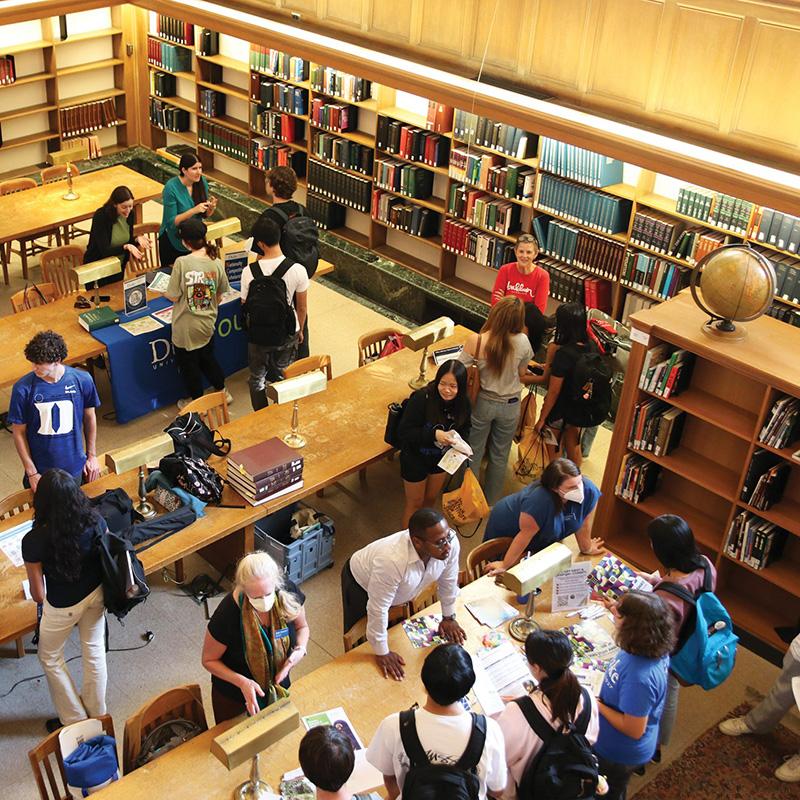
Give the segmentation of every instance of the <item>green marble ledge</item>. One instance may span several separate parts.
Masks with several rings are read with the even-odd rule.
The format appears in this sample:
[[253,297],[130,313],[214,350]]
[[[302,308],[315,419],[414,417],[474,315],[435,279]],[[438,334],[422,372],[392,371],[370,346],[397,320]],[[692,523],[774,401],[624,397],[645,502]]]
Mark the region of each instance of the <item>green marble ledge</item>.
[[[320,231],[320,256],[336,265],[335,271],[322,280],[333,288],[341,287],[347,294],[403,323],[422,323],[442,315],[450,316],[457,323],[478,331],[488,312],[488,305],[357,245],[339,238],[334,232]],[[100,158],[77,163],[82,174],[118,164],[123,164],[163,184],[177,173],[177,167],[146,147],[134,146]],[[249,231],[267,205],[262,201],[210,179],[213,194],[218,198],[218,212],[222,218],[234,216],[241,218],[243,231]]]

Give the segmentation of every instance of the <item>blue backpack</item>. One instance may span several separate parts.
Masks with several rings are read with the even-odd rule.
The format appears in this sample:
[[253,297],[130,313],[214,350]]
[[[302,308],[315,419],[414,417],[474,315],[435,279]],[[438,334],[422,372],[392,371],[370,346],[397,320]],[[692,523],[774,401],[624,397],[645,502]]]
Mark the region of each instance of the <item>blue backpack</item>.
[[75,750],[63,759],[65,776],[69,785],[81,789],[83,798],[92,793],[92,789],[102,786],[111,781],[119,780],[119,774],[115,739],[106,735],[99,735],[82,742]]
[[704,565],[704,585],[693,595],[682,585],[671,583],[660,583],[657,588],[678,597],[692,607],[680,633],[677,646],[670,659],[670,671],[685,685],[698,685],[707,690],[714,688],[726,680],[734,668],[738,638],[733,631],[732,621],[727,611],[712,590],[712,578],[710,566]]

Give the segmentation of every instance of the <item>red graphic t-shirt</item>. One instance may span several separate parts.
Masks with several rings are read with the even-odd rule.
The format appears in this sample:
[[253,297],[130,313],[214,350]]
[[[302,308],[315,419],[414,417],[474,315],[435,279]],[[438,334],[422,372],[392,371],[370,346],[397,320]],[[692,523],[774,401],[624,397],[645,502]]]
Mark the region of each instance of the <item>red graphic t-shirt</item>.
[[533,302],[544,315],[549,293],[550,276],[542,267],[535,266],[532,272],[526,275],[519,271],[517,262],[511,262],[500,267],[493,289],[491,301],[493,306],[504,296],[517,296],[525,302]]

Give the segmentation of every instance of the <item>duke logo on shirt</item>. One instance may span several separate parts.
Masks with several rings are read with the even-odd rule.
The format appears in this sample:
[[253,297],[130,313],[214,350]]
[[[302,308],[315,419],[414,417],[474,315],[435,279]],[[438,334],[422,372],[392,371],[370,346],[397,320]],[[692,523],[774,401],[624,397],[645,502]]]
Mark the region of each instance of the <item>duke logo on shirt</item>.
[[[40,423],[38,434],[52,436],[70,434],[74,428],[74,408],[72,400],[57,400],[46,402],[35,402],[34,404],[39,414]],[[58,428],[53,427],[56,415],[58,420]],[[57,408],[57,414],[53,413]]]

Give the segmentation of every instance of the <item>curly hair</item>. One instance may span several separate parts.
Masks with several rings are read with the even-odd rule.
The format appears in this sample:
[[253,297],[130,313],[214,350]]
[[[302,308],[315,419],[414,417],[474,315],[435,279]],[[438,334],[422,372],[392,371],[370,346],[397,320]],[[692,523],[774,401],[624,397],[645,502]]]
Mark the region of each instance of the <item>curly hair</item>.
[[293,195],[297,188],[297,176],[295,172],[291,167],[285,166],[279,166],[271,169],[267,172],[266,177],[272,188],[274,196],[281,199],[286,200],[290,199]]
[[675,634],[673,620],[670,610],[664,601],[656,593],[633,590],[623,595],[617,607],[620,618],[616,632],[616,642],[621,649],[633,655],[654,659],[660,658],[672,652],[675,644]]
[[34,364],[48,364],[66,360],[67,355],[67,349],[65,341],[61,335],[51,330],[45,330],[38,333],[26,344],[24,351],[25,359]]

